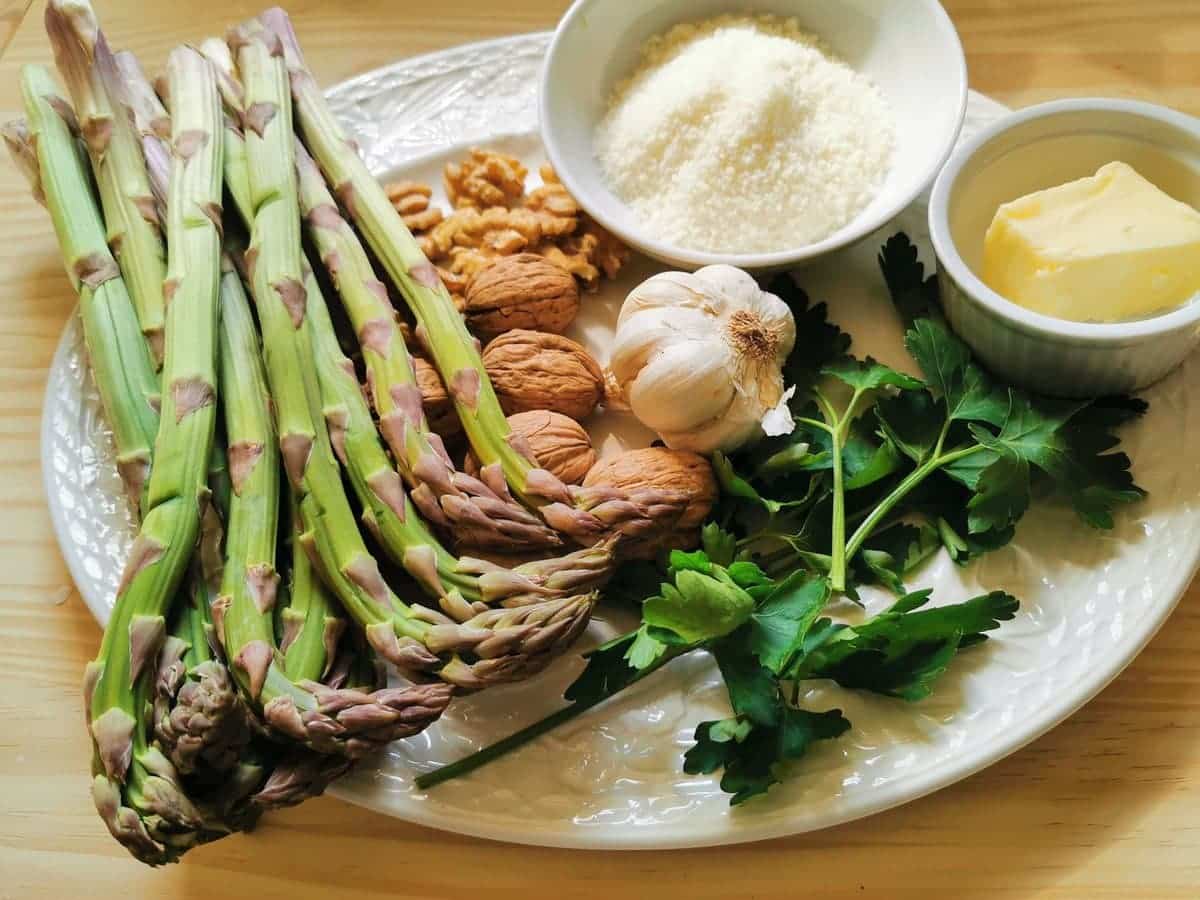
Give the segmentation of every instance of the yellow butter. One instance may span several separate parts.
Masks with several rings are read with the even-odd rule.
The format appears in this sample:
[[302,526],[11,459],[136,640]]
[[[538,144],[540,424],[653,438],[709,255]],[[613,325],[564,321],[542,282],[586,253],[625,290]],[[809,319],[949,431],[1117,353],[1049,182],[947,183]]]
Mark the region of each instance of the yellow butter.
[[1033,311],[1060,318],[1079,321],[1119,321],[1167,311],[1188,302],[1200,292],[1200,212],[1170,197],[1124,162],[1114,162],[1102,167],[1095,175],[1031,194],[1000,206],[985,236],[983,280],[1000,295]]

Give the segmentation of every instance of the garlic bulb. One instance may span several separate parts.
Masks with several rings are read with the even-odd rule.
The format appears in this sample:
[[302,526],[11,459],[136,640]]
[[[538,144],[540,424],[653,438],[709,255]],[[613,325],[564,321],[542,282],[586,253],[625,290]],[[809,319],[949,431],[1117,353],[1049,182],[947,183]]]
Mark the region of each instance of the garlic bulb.
[[[659,434],[669,447],[703,453],[732,450],[762,435],[764,417],[785,402],[782,367],[795,342],[795,323],[789,307],[775,295],[765,292],[749,274],[731,266],[715,264],[693,273],[668,272],[652,277],[629,294],[620,311],[610,368],[636,418]],[[777,410],[773,434],[790,431],[790,417]]]

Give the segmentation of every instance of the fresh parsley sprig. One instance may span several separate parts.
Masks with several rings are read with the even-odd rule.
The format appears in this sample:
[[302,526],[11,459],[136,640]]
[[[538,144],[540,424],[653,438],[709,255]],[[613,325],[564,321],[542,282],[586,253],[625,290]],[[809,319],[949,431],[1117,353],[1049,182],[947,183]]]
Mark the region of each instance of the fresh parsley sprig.
[[[934,533],[958,562],[1007,543],[1030,504],[1035,484],[1041,480],[1070,501],[1084,521],[1097,528],[1112,528],[1114,510],[1145,495],[1132,479],[1128,457],[1114,450],[1119,442],[1114,429],[1145,412],[1145,403],[1128,398],[1070,402],[1041,398],[994,381],[939,316],[936,279],[927,276],[908,237],[900,234],[887,241],[879,260],[895,305],[908,324],[905,345],[924,378],[901,373],[870,358],[859,360],[848,355],[849,341],[788,277],[771,284],[821,342],[803,347],[806,362],[789,366],[798,388],[793,401],[797,430],[730,459],[718,456],[714,466],[726,495],[760,512],[738,545],[773,573],[797,564],[828,573],[834,590],[854,595],[855,585],[874,580],[901,592],[903,569],[881,564],[871,542],[900,522],[917,524],[901,556],[920,555]],[[840,384],[850,398],[840,405],[832,399],[831,384]]]
[[586,668],[563,694],[569,705],[540,721],[464,759],[418,777],[417,786],[424,789],[475,770],[606,701],[684,655],[707,651],[715,660],[724,680],[733,716],[697,725],[694,745],[685,755],[684,770],[692,774],[722,771],[721,785],[735,805],[766,791],[783,777],[782,765],[800,759],[815,742],[838,737],[852,726],[839,710],[810,711],[796,704],[799,682],[828,678],[843,685],[912,700],[923,698],[960,648],[977,643],[1017,610],[1016,600],[1004,594],[992,594],[955,606],[923,610],[930,592],[906,596],[882,614],[855,625],[835,623],[822,616],[832,593],[827,577],[800,570],[779,581],[770,578],[755,564],[729,556],[734,537],[711,524],[705,528],[704,541],[725,564],[716,563],[706,550],[671,553],[668,579],[643,606],[641,626],[588,652]]

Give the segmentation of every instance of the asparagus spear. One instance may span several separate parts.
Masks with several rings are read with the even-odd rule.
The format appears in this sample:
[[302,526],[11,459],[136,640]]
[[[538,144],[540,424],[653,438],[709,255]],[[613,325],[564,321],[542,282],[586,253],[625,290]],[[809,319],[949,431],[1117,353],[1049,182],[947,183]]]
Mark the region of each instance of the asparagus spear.
[[223,310],[231,322],[222,340],[222,383],[242,387],[226,401],[227,429],[239,448],[238,478],[231,510],[230,556],[222,588],[223,630],[233,661],[233,670],[245,694],[262,709],[263,719],[279,733],[323,752],[357,757],[424,728],[440,714],[450,696],[444,684],[370,692],[336,690],[318,683],[332,663],[344,624],[324,587],[313,576],[304,551],[294,552],[292,604],[282,612],[283,638],[277,647],[270,612],[275,599],[274,539],[278,500],[278,455],[270,422],[269,398],[256,335],[247,302],[239,283]]
[[[218,736],[229,737],[225,705],[208,703],[204,718],[188,717],[189,732],[174,734],[166,746],[172,761],[164,760],[158,750],[152,748],[141,758],[153,777],[143,777],[141,790],[151,806],[136,811],[121,808],[120,792],[108,783],[96,785],[97,799],[114,833],[143,853],[158,859],[162,854],[155,841],[160,840],[171,847],[170,854],[180,853],[193,843],[226,833],[234,826],[202,814],[185,791],[181,797],[177,765],[200,755],[211,761]],[[51,131],[43,131],[43,157],[51,166],[47,179],[52,185],[51,196],[56,202],[74,197],[69,224],[73,234],[91,241],[95,247],[103,248],[103,224],[92,199],[84,167],[86,163],[73,139],[66,143],[50,119]],[[139,374],[144,384],[154,383],[154,374],[142,339],[134,326],[125,329],[130,341],[126,345],[142,352],[124,361],[110,353],[91,353],[93,373],[101,383],[119,383],[122,377]],[[35,183],[35,195],[42,199],[40,162],[22,122],[19,127],[5,132],[12,150],[18,151],[22,167]],[[176,693],[184,684],[184,676],[204,686],[204,696],[213,696],[204,665],[188,674],[181,660],[173,670],[170,665],[171,646],[175,643],[168,638],[159,659],[167,658],[166,680],[161,686]],[[95,318],[89,315],[89,303],[98,303],[105,293],[120,288],[112,297],[120,296],[124,302],[114,305],[128,323],[134,321],[133,309],[117,276],[92,295],[87,287],[81,291],[84,326]],[[53,84],[44,72],[37,74],[35,88],[51,101],[56,112],[74,118],[68,105],[55,96]],[[120,424],[122,406],[106,403],[106,415],[111,423]],[[93,348],[102,346],[89,327],[84,329]],[[200,571],[203,567],[197,559],[195,586],[202,586]],[[155,691],[156,716],[165,709]],[[149,810],[150,828],[138,819]],[[163,668],[155,669],[156,687],[164,674]],[[139,466],[139,470],[149,463],[148,448]],[[119,448],[123,428],[115,427]],[[67,163],[67,168],[57,169],[54,163]],[[145,696],[145,688],[138,688],[137,697]],[[233,694],[234,705],[240,709],[240,700]],[[97,669],[91,666],[88,677],[94,677]],[[225,747],[241,745],[239,739]],[[153,721],[146,726],[147,734],[154,725]],[[133,707],[139,708],[144,705],[140,699]],[[213,515],[206,530],[212,530]],[[149,448],[152,436],[144,446]],[[182,628],[185,617],[179,617]],[[203,830],[197,825],[203,820]]]
[[[109,85],[110,93],[117,93],[127,118],[131,120],[140,140],[150,186],[160,217],[165,214],[167,184],[169,176],[169,154],[164,151],[170,139],[171,123],[161,101],[151,86],[135,55],[127,50],[111,54],[111,65],[104,51],[108,49],[106,44],[101,53],[100,70],[106,78],[112,78],[117,84],[116,91]],[[228,151],[226,147],[224,164],[228,165]]]
[[152,675],[147,664],[161,642],[170,601],[181,582],[198,537],[203,505],[207,503],[206,473],[216,420],[216,350],[221,158],[217,134],[219,108],[211,72],[201,56],[185,47],[172,52],[168,64],[171,90],[181,114],[175,120],[167,226],[170,249],[163,297],[170,298],[164,358],[162,415],[155,447],[156,464],[149,482],[147,508],[101,648],[90,699],[92,732],[104,770],[96,776],[97,804],[104,814],[117,794],[137,804],[140,758],[151,751],[136,695],[144,692]]
[[[502,496],[480,481],[455,471],[438,437],[427,430],[412,364],[394,321],[394,313],[386,302],[386,290],[374,275],[356,240],[338,216],[342,226],[335,235],[331,230],[310,229],[325,263],[338,269],[333,276],[354,313],[366,309],[375,318],[364,327],[371,336],[364,347],[370,385],[387,435],[399,438],[403,445],[391,444],[409,484],[420,485],[419,472],[449,497],[440,507],[428,483],[414,493],[429,517],[482,545],[492,545],[513,551],[558,544],[557,536],[509,496],[501,478]],[[474,577],[457,574],[453,558],[437,542],[411,510],[411,504],[394,482],[391,464],[373,445],[364,447],[359,455],[372,457],[362,463],[357,485],[360,500],[372,513],[374,525],[392,556],[431,589],[435,598],[457,588],[470,601],[479,600]],[[226,107],[240,120],[246,119],[245,91],[237,77],[227,44],[211,39],[200,46],[220,73]],[[310,209],[323,200],[313,192],[314,185],[327,196],[322,179],[307,156],[297,148],[302,210],[311,223]],[[431,554],[444,588],[428,575]],[[342,276],[339,249],[345,252],[345,265],[355,267]],[[317,215],[336,210],[330,198]],[[236,133],[230,140],[238,144]]]
[[165,307],[163,292],[166,264],[159,220],[143,166],[138,136],[92,60],[92,47],[104,41],[88,0],[51,0],[45,11],[45,24],[58,66],[73,99],[99,190],[108,231],[108,241],[118,260],[156,366],[162,366]]
[[[427,516],[456,530],[473,534],[472,544],[509,542],[509,549],[521,546],[530,523],[546,530],[524,508],[513,502],[498,466],[481,474],[481,482],[453,469],[425,423],[411,360],[400,335],[386,293],[353,229],[342,217],[314,161],[299,141],[295,142],[301,206],[308,232],[341,296],[358,335],[367,369],[369,390],[394,455],[410,484],[416,485],[412,495]],[[433,583],[435,598],[455,589],[469,601],[499,602],[514,606],[596,589],[606,581],[612,565],[611,545],[603,542],[591,548],[507,570],[475,560],[458,560],[439,546],[433,544],[437,578]],[[414,537],[399,531],[386,509],[373,517],[383,545],[402,562],[413,547],[430,546],[434,540],[428,532]],[[330,328],[327,352],[337,355],[340,351]],[[346,428],[357,418],[348,412]],[[522,518],[517,522],[511,510],[519,510]]]
[[593,590],[607,579],[611,562],[611,546],[604,544],[563,557],[529,564],[516,571],[496,569],[477,576],[474,561],[460,562],[441,546],[412,507],[382,445],[350,361],[344,355],[315,281],[305,282],[311,298],[309,308],[318,375],[324,403],[324,414],[335,450],[366,513],[366,520],[384,547],[407,569],[452,618],[462,621],[475,615],[486,586],[490,600],[502,599],[511,607],[564,598]]
[[260,23],[280,39],[289,71],[301,134],[341,202],[404,297],[418,323],[417,329],[449,389],[473,451],[484,467],[498,465],[515,494],[538,511],[548,524],[586,546],[611,533],[633,538],[661,528],[670,529],[686,508],[686,497],[674,492],[646,489],[622,493],[607,489],[571,488],[524,456],[512,442],[510,429],[482,363],[477,343],[467,330],[438,275],[337,122],[303,60],[299,44],[286,12],[276,7],[261,15]]
[[104,240],[103,225],[69,127],[76,117],[45,70],[32,70],[23,74],[23,86],[31,112],[28,123],[18,121],[4,126],[4,136],[11,155],[29,180],[35,198],[46,205],[52,217],[69,276],[80,298],[79,313],[103,409],[113,433],[118,468],[130,499],[140,506],[149,472],[153,444],[158,425],[157,403],[159,390],[154,368],[124,282]]
[[[450,614],[460,620],[480,611],[479,602],[516,606],[592,591],[608,579],[612,550],[606,543],[562,557],[529,563],[510,570],[477,560],[453,558],[426,528],[395,479],[360,392],[352,365],[343,355],[323,307],[313,321],[320,359],[327,364],[318,367],[329,425],[340,439],[333,442],[378,539],[395,560],[403,565]],[[368,381],[386,433],[397,437],[392,446],[410,483],[416,470],[433,471],[448,496],[439,508],[427,483],[412,496],[427,492],[437,521],[446,523],[452,499],[458,498],[457,526],[488,529],[499,539],[522,541],[511,532],[533,524],[541,535],[547,530],[512,499],[498,470],[485,477],[508,499],[504,502],[484,484],[452,469],[436,436],[427,432],[410,358],[394,322],[394,314],[357,236],[340,215],[315,164],[298,140],[295,144],[301,210],[318,253],[341,293],[359,334],[368,368]],[[245,92],[235,72],[227,44],[209,39],[200,48],[219,71],[227,110],[244,119]],[[494,511],[507,528],[497,528],[474,503]],[[245,146],[241,135],[235,133],[225,146]],[[236,182],[240,172],[227,169],[227,181]],[[513,522],[513,509],[520,513],[521,521]]]
[[[232,480],[226,562],[220,597],[214,605],[240,690],[278,734],[327,752],[357,757],[390,741],[417,732],[438,716],[450,697],[445,685],[435,685],[372,693],[334,691],[318,683],[332,660],[344,624],[323,584],[313,576],[306,553],[294,554],[290,605],[281,612],[284,630],[281,646],[276,645],[272,613],[279,583],[274,560],[277,527],[279,459],[258,338],[239,277],[230,264],[222,276],[220,359],[226,430],[230,445]],[[280,806],[283,786],[290,803],[321,791],[326,783],[346,770],[344,764],[321,763],[302,754],[286,762],[286,774],[273,768],[262,802]],[[168,118],[139,69],[126,62],[124,69],[130,81],[128,94],[141,97],[130,110],[145,134],[153,132],[148,123]],[[246,196],[249,188],[232,177],[230,186],[233,197]],[[163,149],[148,139],[147,158],[160,160]],[[162,166],[151,162],[151,180],[161,177]]]
[[[141,710],[150,701],[154,658],[165,633],[165,613],[181,581],[197,537],[214,419],[215,254],[216,230],[212,222],[195,213],[219,188],[220,157],[208,160],[208,180],[204,179],[204,152],[196,137],[177,139],[179,149],[192,151],[187,173],[179,162],[178,203],[173,205],[172,230],[180,232],[181,251],[170,266],[177,297],[169,316],[176,331],[188,339],[170,341],[166,349],[164,407],[156,445],[158,462],[150,478],[143,520],[97,660],[87,670],[85,693],[98,764],[92,791],[98,808],[116,838],[149,863],[165,862],[205,836],[204,822],[180,785],[177,771],[150,742],[149,726]],[[116,267],[103,249],[102,225],[94,207],[87,202],[91,191],[70,133],[49,99],[57,94],[45,70],[32,67],[24,71],[23,86],[27,110],[37,142],[42,186],[68,260],[87,259],[80,281],[98,286],[108,282],[119,283]],[[204,103],[200,97],[196,128],[183,134],[201,134]],[[187,69],[187,59],[173,55],[172,70]],[[205,228],[214,258],[205,260]],[[139,333],[136,343],[144,359],[149,357]]]
[[[119,247],[122,269],[150,279],[159,278],[154,291],[159,307],[163,302],[161,276],[163,248],[159,224],[167,218],[166,199],[170,157],[164,150],[159,160],[161,181],[157,188],[150,182],[137,133],[123,106],[124,93],[115,61],[87,2],[56,2],[47,9],[47,22],[60,64],[70,73],[71,80],[91,111],[89,133],[103,138],[92,142],[93,167],[107,202],[110,242]],[[203,654],[204,648],[193,641],[182,646],[196,666],[185,670],[168,654],[164,657],[155,697],[156,732],[163,750],[181,771],[192,771],[199,757],[231,765],[248,734],[244,709],[220,663]],[[197,564],[191,567],[193,575],[180,604],[186,609],[206,591],[202,579],[219,568],[222,527],[218,510],[224,505],[225,451],[215,440],[208,462],[208,476],[215,503],[205,504]],[[152,353],[162,350],[162,329],[152,329],[145,334]],[[133,210],[141,218],[131,221]]]
[[246,147],[255,212],[248,258],[253,293],[263,331],[269,380],[276,403],[282,458],[297,495],[306,531],[301,541],[314,549],[322,574],[380,655],[403,669],[435,672],[444,680],[470,689],[523,676],[571,642],[588,621],[591,597],[569,598],[516,610],[486,611],[459,625],[435,611],[406,604],[389,587],[363,541],[343,487],[327,429],[322,422],[320,389],[313,369],[310,303],[322,302],[317,292],[306,287],[300,241],[290,95],[278,41],[254,22],[230,36],[236,50],[246,96]]

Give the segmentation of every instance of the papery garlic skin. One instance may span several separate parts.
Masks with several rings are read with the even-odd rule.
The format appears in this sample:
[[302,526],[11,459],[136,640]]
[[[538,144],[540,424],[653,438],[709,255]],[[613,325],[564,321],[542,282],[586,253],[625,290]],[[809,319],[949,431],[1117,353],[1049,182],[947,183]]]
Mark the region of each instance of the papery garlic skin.
[[609,368],[636,418],[659,434],[669,447],[702,453],[729,452],[761,436],[763,418],[779,404],[784,394],[782,368],[795,343],[795,323],[790,308],[776,296],[762,290],[750,274],[729,265],[714,265],[693,273],[667,272],[652,277],[629,293],[620,314]]

